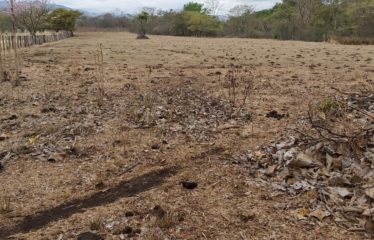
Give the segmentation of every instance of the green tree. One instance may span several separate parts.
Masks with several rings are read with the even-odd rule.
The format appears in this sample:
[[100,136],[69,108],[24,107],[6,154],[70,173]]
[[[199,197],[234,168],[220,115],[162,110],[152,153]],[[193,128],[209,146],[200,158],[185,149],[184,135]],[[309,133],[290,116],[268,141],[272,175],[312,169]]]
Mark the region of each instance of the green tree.
[[195,2],[190,2],[186,4],[185,4],[183,8],[183,11],[190,12],[197,12],[202,13],[206,11],[203,7],[205,5]]
[[138,37],[139,39],[143,39],[147,38],[146,35],[146,25],[149,20],[150,16],[149,12],[143,11],[137,15],[136,18],[138,20],[139,24],[139,30]]
[[189,35],[198,36],[211,36],[215,35],[220,32],[221,28],[221,24],[220,23],[216,18],[211,16],[204,13],[196,12],[185,12],[183,15],[184,20],[187,26],[187,29],[189,33]]
[[0,12],[0,32],[10,31],[12,28],[12,21],[10,16],[9,15],[1,14]]
[[47,17],[47,21],[49,25],[49,27],[57,32],[61,30],[64,30],[69,31],[73,34],[74,29],[75,30],[77,19],[83,14],[79,11],[75,10],[69,10],[61,8],[59,8],[49,13]]

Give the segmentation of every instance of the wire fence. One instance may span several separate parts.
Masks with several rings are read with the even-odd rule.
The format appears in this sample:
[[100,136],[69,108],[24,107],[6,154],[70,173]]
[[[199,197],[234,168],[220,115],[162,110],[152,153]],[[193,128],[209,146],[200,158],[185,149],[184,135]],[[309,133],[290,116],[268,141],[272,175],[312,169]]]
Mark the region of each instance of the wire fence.
[[29,33],[17,33],[15,37],[15,44],[13,44],[12,38],[13,36],[9,33],[0,33],[0,50],[5,52],[14,49],[15,47],[20,48],[29,47],[35,45],[40,45],[44,43],[54,42],[57,41],[71,37],[72,37],[72,33],[69,31],[62,31],[58,32],[41,32],[34,35],[33,35]]

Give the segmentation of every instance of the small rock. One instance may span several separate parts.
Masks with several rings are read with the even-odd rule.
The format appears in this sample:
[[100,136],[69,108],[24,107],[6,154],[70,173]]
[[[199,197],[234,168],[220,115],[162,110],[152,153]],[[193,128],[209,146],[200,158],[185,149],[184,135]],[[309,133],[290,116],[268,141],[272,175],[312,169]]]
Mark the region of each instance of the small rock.
[[279,120],[283,119],[286,115],[285,114],[281,114],[274,110],[272,111],[271,111],[268,113],[266,115],[267,118],[273,118]]
[[4,119],[5,120],[14,120],[18,119],[18,116],[14,114],[9,117]]
[[160,149],[160,145],[158,144],[152,144],[151,147],[151,149],[156,150]]
[[55,112],[58,110],[53,106],[49,106],[45,107],[41,109],[41,113],[44,113]]
[[9,140],[9,136],[5,134],[1,134],[0,137],[0,142],[3,141],[7,140],[8,138]]
[[95,233],[89,232],[85,232],[80,234],[79,234],[77,238],[77,240],[104,240],[104,238],[99,235]]
[[180,183],[182,184],[182,186],[187,189],[193,189],[197,187],[198,185],[198,183],[191,181],[184,181]]
[[84,71],[88,72],[86,71],[92,71],[96,69],[93,67],[88,66],[84,68]]
[[131,211],[127,211],[126,213],[125,211],[125,216],[128,217],[132,217],[136,214],[135,213]]
[[246,223],[250,221],[253,221],[255,219],[255,215],[245,215],[241,214],[239,215],[240,221],[241,221]]
[[133,232],[133,228],[129,226],[127,226],[123,229],[122,234],[127,234],[127,235],[132,233]]
[[133,232],[135,234],[141,234],[141,229],[137,228],[139,229],[134,229]]

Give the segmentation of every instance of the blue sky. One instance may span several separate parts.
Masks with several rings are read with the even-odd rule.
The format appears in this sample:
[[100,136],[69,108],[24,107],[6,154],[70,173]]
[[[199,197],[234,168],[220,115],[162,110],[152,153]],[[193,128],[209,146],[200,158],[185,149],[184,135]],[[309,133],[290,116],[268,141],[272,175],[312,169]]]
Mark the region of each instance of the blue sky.
[[[191,0],[78,0],[55,0],[51,1],[57,4],[61,4],[68,7],[91,11],[96,12],[114,12],[115,10],[118,12],[135,13],[139,11],[142,7],[154,7],[158,9],[168,10],[169,9],[181,9],[184,4]],[[221,14],[227,13],[229,9],[237,5],[244,4],[252,5],[256,10],[270,8],[277,2],[279,2],[282,0],[220,0],[222,7]],[[194,1],[203,3],[205,0],[196,0]]]

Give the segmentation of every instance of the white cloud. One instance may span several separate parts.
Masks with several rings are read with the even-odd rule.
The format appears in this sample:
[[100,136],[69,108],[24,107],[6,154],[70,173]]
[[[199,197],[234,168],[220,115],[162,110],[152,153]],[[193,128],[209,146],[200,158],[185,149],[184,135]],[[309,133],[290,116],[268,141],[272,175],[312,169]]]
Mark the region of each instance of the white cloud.
[[[181,9],[185,3],[189,2],[191,0],[78,0],[55,0],[54,3],[64,5],[68,7],[87,10],[98,12],[111,12],[118,9],[124,12],[133,13],[139,11],[143,7],[153,7],[159,9],[167,10],[172,9]],[[261,9],[271,8],[276,2],[280,2],[282,0],[221,0],[222,6],[222,13],[228,12],[228,10],[237,5],[242,4],[248,4],[254,6],[256,10]],[[195,1],[203,3],[205,0],[197,0]]]

